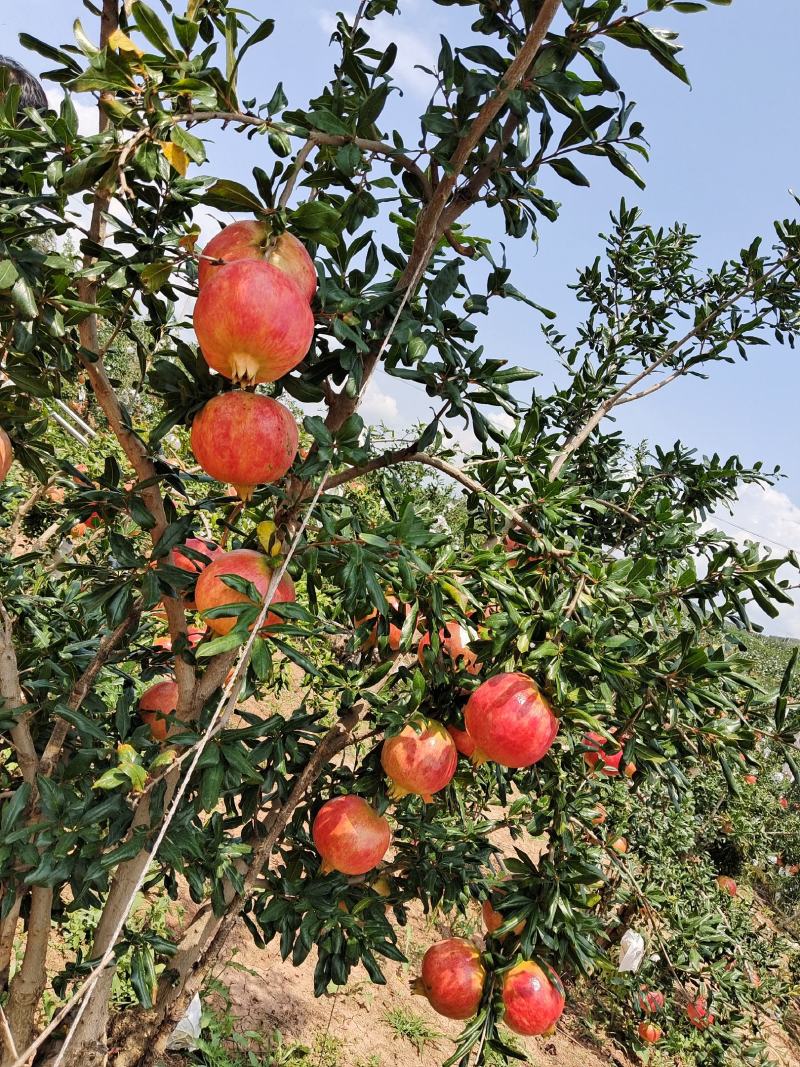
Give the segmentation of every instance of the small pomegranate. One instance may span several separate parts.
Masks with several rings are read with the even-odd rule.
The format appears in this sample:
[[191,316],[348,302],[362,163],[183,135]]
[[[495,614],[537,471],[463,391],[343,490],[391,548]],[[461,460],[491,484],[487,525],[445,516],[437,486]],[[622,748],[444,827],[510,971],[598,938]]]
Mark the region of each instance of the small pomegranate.
[[[171,564],[187,572],[199,574],[207,565],[224,553],[224,550],[212,542],[195,538],[188,538],[183,546],[174,548],[169,556]],[[180,551],[183,547],[187,548],[198,555],[190,555]]]
[[563,986],[560,979],[553,969],[546,964],[539,964],[533,961],[524,961],[515,965],[503,976],[502,997],[505,1010],[504,1022],[512,1031],[525,1036],[541,1035],[553,1027],[563,1012],[565,1001]]
[[464,715],[466,728],[477,746],[472,761],[478,764],[491,760],[509,768],[527,767],[539,761],[550,749],[558,730],[558,721],[533,680],[524,674],[515,672],[496,675],[480,685],[471,695],[465,707]]
[[241,260],[263,260],[281,271],[294,281],[307,301],[313,300],[317,286],[317,275],[313,262],[304,245],[288,231],[273,239],[265,223],[247,219],[226,226],[204,248],[199,262],[198,283],[200,288],[217,273],[221,263],[215,261],[231,262]]
[[[402,633],[402,627],[397,625],[390,620],[388,630],[388,646],[393,651],[399,651]],[[378,625],[377,620],[367,639],[361,644],[361,649],[365,651],[376,647],[378,640]],[[377,619],[378,613],[374,607],[369,613],[356,621],[356,626],[360,627],[373,619]],[[401,612],[401,605],[397,598],[390,596],[385,599],[395,615]],[[407,617],[411,607],[407,604],[402,609]]]
[[425,996],[434,1010],[446,1018],[457,1020],[465,1020],[476,1014],[482,997],[486,974],[477,948],[464,938],[450,938],[433,945],[426,951],[421,964],[421,976],[412,983],[413,992]]
[[698,995],[695,999],[688,1004],[686,1008],[686,1013],[690,1023],[694,1027],[698,1030],[706,1030],[714,1024],[715,1020],[715,1016],[708,1011],[706,999],[703,995]]
[[591,821],[593,825],[601,825],[606,821],[608,813],[603,803],[597,802],[593,808],[594,813]]
[[627,840],[623,835],[609,842],[609,847],[618,853],[623,855],[627,853],[629,849],[629,844]]
[[12,443],[8,435],[4,429],[0,428],[0,481],[4,481],[8,473],[14,458]]
[[70,530],[69,534],[71,541],[77,541],[83,538],[87,534],[88,529],[85,523],[77,523]]
[[221,394],[209,401],[194,419],[191,431],[191,447],[200,466],[217,481],[232,483],[242,500],[249,500],[256,485],[273,483],[281,479],[292,465],[298,448],[298,431],[294,418],[284,406],[271,398],[249,392],[236,391]]
[[[187,629],[187,642],[190,648],[194,648],[202,639],[208,631],[202,628],[189,626]],[[156,638],[153,643],[154,647],[163,649],[167,651],[171,651],[172,647],[171,635],[167,634]]]
[[785,810],[788,810],[789,806],[788,799],[783,796],[779,798],[778,804]]
[[388,822],[363,798],[355,796],[339,796],[325,803],[315,817],[312,828],[312,835],[315,846],[323,859],[322,872],[336,871],[351,876],[364,874],[376,866],[383,858],[390,844],[391,836]]
[[[439,631],[439,638],[442,653],[448,657],[456,670],[463,670],[472,675],[478,674],[481,668],[476,655],[468,646],[473,636],[466,627],[455,621],[447,622],[444,628]],[[426,633],[419,642],[418,651],[418,661],[424,669],[427,665],[425,651],[431,644],[430,634]]]
[[426,720],[418,724],[414,722],[406,724],[400,733],[386,740],[382,748],[381,761],[384,771],[392,783],[388,795],[395,800],[410,794],[420,795],[425,803],[430,803],[433,799],[432,794],[446,787],[454,776],[457,764],[458,755],[455,742],[442,724],[434,720]]
[[643,1021],[639,1024],[638,1033],[641,1040],[646,1043],[655,1043],[659,1041],[662,1036],[662,1030],[654,1023],[647,1021]]
[[139,711],[141,719],[149,726],[154,740],[161,742],[166,741],[168,730],[168,723],[165,717],[175,712],[178,699],[178,684],[171,680],[164,680],[153,685],[142,694],[139,701]]
[[203,285],[196,302],[193,322],[202,354],[209,366],[227,378],[246,384],[275,381],[293,369],[308,352],[313,335],[314,318],[307,301],[295,282],[278,268],[264,261],[238,260],[213,269],[215,274]]
[[[506,921],[507,917],[503,914],[494,908],[491,899],[486,899],[482,905],[482,916],[485,927],[488,934],[494,934]],[[524,920],[516,925],[511,932],[518,937],[523,931],[526,925]],[[501,891],[495,891],[494,897],[498,899],[504,895]]]
[[721,875],[716,879],[719,888],[730,896],[735,897],[738,892],[738,887],[736,882],[732,877]]
[[[592,770],[601,762],[600,772],[606,776],[612,777],[620,775],[620,766],[624,752],[622,748],[612,753],[607,752],[604,746],[608,743],[606,738],[595,732],[590,732],[583,738],[583,744],[590,750],[584,754],[584,760]],[[624,766],[624,773],[626,777],[632,777],[636,770],[636,766],[632,761]]]
[[[222,580],[224,576],[233,575],[249,581],[255,586],[263,601],[273,573],[269,558],[258,552],[246,549],[237,549],[223,554],[203,570],[198,579],[195,592],[195,597],[198,611],[204,613],[214,608],[226,605],[252,603],[246,595],[233,589]],[[294,602],[296,598],[293,582],[286,573],[278,585],[273,598],[275,604]],[[207,619],[208,626],[217,634],[224,635],[235,626],[237,620],[234,615]],[[278,624],[281,620],[270,611],[265,618],[263,632],[267,632],[268,627]]]
[[448,725],[447,729],[453,739],[459,753],[470,759],[474,754],[476,746],[474,741],[467,732],[453,725]]
[[638,1001],[641,1010],[648,1013],[655,1013],[663,1009],[665,1002],[665,998],[663,993],[659,991],[649,990],[644,987],[642,987],[639,993]]
[[744,779],[745,783],[749,785],[755,785],[757,781],[757,775],[753,774],[754,773],[750,773],[746,775],[745,774]]

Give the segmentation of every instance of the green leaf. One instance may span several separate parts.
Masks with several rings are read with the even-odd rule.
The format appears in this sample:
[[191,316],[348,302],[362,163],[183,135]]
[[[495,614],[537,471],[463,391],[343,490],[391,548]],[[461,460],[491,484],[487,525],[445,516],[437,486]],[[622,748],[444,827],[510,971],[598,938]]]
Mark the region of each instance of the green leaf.
[[583,173],[579,171],[572,161],[566,158],[561,158],[550,161],[549,166],[561,177],[575,185],[588,187],[590,183]]
[[254,212],[259,215],[264,213],[265,206],[253,193],[240,183],[230,180],[218,180],[202,195],[201,199],[204,204],[222,210],[235,212],[240,211]]
[[196,163],[201,164],[205,162],[207,157],[205,147],[202,140],[185,130],[182,126],[177,125],[172,128],[171,138],[173,142],[183,149],[188,156]]
[[690,84],[686,70],[674,57],[681,48],[655,32],[636,19],[628,19],[617,25],[612,25],[603,31],[604,35],[630,48],[646,50],[662,66],[685,83]]
[[10,289],[19,276],[13,261],[7,260],[0,260],[0,289]]
[[136,26],[149,43],[163,54],[178,59],[178,54],[172,44],[168,30],[155,12],[141,0],[134,0],[132,7],[132,13],[136,21]]

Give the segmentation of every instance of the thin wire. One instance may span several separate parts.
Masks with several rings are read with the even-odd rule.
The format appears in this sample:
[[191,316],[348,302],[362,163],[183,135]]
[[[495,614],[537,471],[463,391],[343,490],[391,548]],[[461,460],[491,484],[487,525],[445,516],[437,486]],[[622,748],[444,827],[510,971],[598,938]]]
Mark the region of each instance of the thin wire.
[[715,514],[709,521],[718,521],[735,528],[754,537],[758,540],[767,542],[775,546],[790,552],[798,552],[798,546],[792,547],[783,543],[770,538],[762,534],[744,527],[728,519],[723,518]]
[[[125,926],[135,899],[146,879],[149,866],[155,858],[187,789],[193,773],[218,721],[225,715],[226,702],[230,701],[229,715],[238,703],[238,686],[248,665],[252,648],[267,614],[276,590],[296,550],[321,495],[330,461],[325,469],[299,529],[292,541],[280,567],[274,572],[260,613],[246,643],[240,652],[236,667],[225,687],[216,709],[202,737],[196,744],[195,754],[178,788],[147,859],[111,936],[109,945],[98,964],[46,1028],[13,1063],[10,1067],[23,1067],[31,1054],[37,1050],[58,1027],[74,1006],[82,1001],[52,1067],[61,1067],[64,1056],[89,1002],[89,995],[95,988],[101,975],[113,957],[115,945]],[[361,402],[370,380],[389,344],[401,316],[426,268],[437,239],[434,232],[406,289],[379,349],[373,366],[363,381],[357,397],[356,409]]]

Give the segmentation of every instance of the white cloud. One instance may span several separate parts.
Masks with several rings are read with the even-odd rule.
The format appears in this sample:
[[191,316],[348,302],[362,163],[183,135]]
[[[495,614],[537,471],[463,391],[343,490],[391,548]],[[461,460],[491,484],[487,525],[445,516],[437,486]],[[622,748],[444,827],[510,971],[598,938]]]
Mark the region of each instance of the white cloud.
[[[418,68],[418,64],[435,70],[436,54],[422,35],[396,26],[396,20],[388,19],[379,19],[372,22],[366,27],[371,39],[372,46],[383,51],[392,43],[396,44],[398,51],[397,58],[391,72],[401,87],[406,88],[421,97],[429,98],[435,85],[431,76]],[[331,12],[321,11],[318,15],[318,21],[321,28],[326,34],[331,34],[336,28],[336,18]]]
[[395,398],[388,393],[383,391],[374,379],[368,384],[363,400],[358,411],[367,425],[377,424],[382,422],[395,429],[399,419],[399,407]]
[[[738,500],[731,511],[720,511],[712,517],[712,524],[716,523],[741,546],[747,541],[757,541],[774,555],[784,555],[787,549],[793,549],[800,555],[800,508],[784,493],[772,487],[746,485],[741,488]],[[773,621],[754,607],[748,610],[754,620],[764,626],[767,632],[800,639],[800,595],[794,590],[795,605],[782,607],[780,616]],[[778,571],[778,577],[788,579],[791,584],[798,583],[798,572],[787,566]]]

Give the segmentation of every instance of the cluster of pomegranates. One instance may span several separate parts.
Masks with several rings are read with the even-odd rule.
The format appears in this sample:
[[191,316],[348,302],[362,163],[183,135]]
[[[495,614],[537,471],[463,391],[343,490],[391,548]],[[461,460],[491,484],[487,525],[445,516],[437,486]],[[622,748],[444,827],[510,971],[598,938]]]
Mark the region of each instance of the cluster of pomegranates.
[[[400,732],[384,741],[380,762],[391,783],[389,793],[393,800],[414,793],[430,803],[434,794],[447,786],[455,774],[459,750],[466,750],[476,764],[491,760],[511,769],[530,766],[542,759],[552,745],[558,730],[558,720],[533,680],[522,673],[510,672],[497,675],[483,683],[471,694],[464,711],[465,730],[447,729],[437,720],[418,718],[407,723]],[[335,870],[347,875],[363,874],[380,863],[389,847],[391,836],[388,822],[364,799],[352,796],[340,796],[324,804],[313,821],[312,834],[315,846],[323,859],[323,871]],[[201,583],[215,563],[198,580],[198,605]]]
[[[686,1006],[686,1015],[691,1025],[696,1029],[702,1031],[711,1027],[715,1021],[715,1015],[708,1010],[707,998],[702,994],[697,994]],[[650,990],[643,986],[639,992],[638,1001],[640,1010],[647,1015],[655,1015],[665,1007],[665,998],[663,992]],[[663,1035],[663,1029],[650,1019],[645,1019],[638,1025],[638,1036],[644,1042],[650,1044],[655,1043],[660,1040]]]
[[[479,950],[472,942],[462,938],[449,938],[431,946],[422,960],[420,977],[412,983],[413,991],[425,996],[436,1012],[450,1019],[465,1020],[476,1014],[482,1000],[488,975]],[[565,999],[563,987],[559,977],[547,963],[524,959],[499,974],[504,1023],[513,1031],[524,1036],[535,1036],[551,1032],[564,1009]]]
[[249,500],[256,485],[275,483],[290,469],[298,449],[298,429],[291,414],[280,402],[247,390],[259,383],[274,382],[294,368],[305,357],[313,337],[314,319],[310,306],[318,283],[313,261],[300,241],[287,231],[275,237],[264,222],[242,221],[226,227],[210,241],[201,255],[198,280],[199,292],[194,311],[194,326],[200,350],[211,369],[245,388],[220,394],[206,404],[192,422],[191,447],[200,466],[217,481],[233,485],[242,500]]

